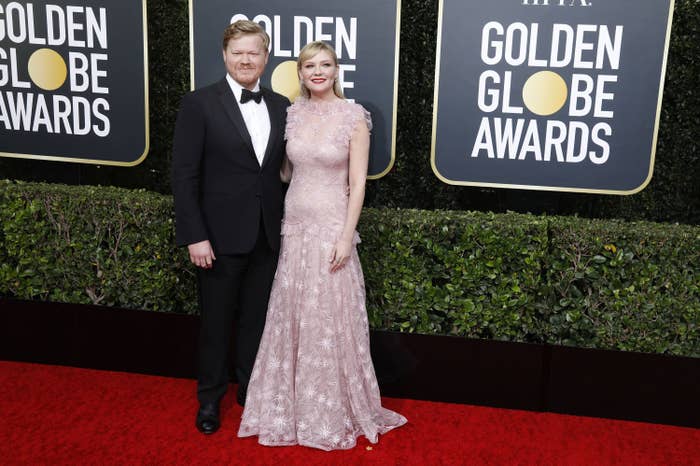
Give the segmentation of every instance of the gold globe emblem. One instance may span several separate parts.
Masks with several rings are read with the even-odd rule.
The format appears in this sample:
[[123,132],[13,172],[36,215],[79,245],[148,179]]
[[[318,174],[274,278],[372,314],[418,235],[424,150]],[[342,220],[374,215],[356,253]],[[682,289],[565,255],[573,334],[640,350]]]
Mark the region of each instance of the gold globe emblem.
[[271,79],[271,84],[274,91],[286,96],[292,102],[300,95],[300,89],[296,61],[288,60],[277,65],[272,74]]
[[532,113],[542,116],[548,116],[553,114],[560,110],[564,105],[568,96],[568,89],[564,80],[559,74],[549,71],[540,71],[529,77],[524,86],[522,93],[523,101],[526,106]]
[[55,51],[47,48],[43,48],[35,51],[30,57],[28,63],[28,69],[29,77],[37,87],[47,91],[53,91],[62,86],[66,79],[67,75],[67,67],[63,58]]

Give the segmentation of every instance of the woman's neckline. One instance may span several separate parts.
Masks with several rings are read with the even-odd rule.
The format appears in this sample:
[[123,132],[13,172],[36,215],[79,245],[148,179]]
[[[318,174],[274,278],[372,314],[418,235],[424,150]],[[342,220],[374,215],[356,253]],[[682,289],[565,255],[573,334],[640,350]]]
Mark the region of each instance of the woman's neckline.
[[320,115],[325,115],[337,112],[341,108],[348,102],[344,99],[338,98],[330,100],[312,100],[304,96],[300,96],[295,101],[295,103],[299,103],[304,109],[312,113]]

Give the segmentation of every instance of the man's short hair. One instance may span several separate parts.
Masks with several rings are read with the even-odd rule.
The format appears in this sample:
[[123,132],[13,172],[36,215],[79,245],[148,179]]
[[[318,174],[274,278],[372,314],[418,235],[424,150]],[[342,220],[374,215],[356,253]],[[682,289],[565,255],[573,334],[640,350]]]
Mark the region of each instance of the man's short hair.
[[270,43],[270,37],[258,23],[248,20],[238,20],[225,28],[223,35],[222,48],[226,49],[228,42],[232,39],[237,39],[244,35],[256,34],[260,36],[262,40],[265,52],[268,51]]

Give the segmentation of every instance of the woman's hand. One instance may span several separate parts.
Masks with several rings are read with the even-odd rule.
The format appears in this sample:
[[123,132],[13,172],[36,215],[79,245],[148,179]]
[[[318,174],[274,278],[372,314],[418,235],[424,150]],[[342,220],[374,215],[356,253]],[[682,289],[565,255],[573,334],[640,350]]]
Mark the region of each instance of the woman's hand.
[[349,259],[352,248],[352,244],[351,241],[340,239],[342,240],[338,240],[333,249],[330,260],[331,266],[330,271],[331,273],[335,272],[344,266],[348,259]]

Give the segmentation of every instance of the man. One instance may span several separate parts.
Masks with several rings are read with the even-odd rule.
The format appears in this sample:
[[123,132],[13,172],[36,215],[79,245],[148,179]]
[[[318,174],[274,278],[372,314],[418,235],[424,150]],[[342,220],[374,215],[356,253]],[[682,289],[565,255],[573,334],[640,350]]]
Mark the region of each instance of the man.
[[268,299],[278,257],[283,198],[280,168],[285,150],[284,129],[288,99],[260,86],[259,79],[268,60],[269,37],[257,22],[236,21],[224,30],[223,57],[227,73],[226,77],[213,85],[191,92],[183,97],[176,124],[173,146],[172,177],[176,216],[176,240],[178,245],[187,245],[192,263],[197,266],[200,311],[199,364],[197,395],[200,404],[195,424],[204,435],[216,432],[220,426],[219,405],[229,383],[228,358],[235,315],[236,324],[234,368],[239,384],[237,402],[244,405],[246,392],[264,325]]

